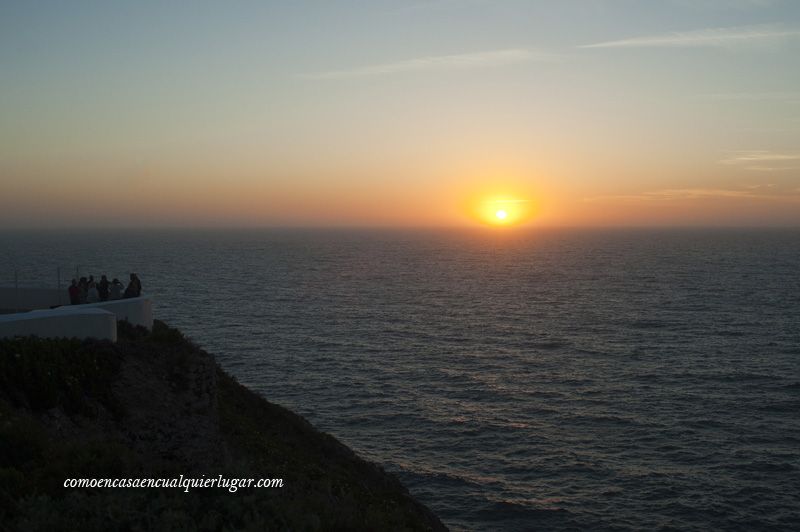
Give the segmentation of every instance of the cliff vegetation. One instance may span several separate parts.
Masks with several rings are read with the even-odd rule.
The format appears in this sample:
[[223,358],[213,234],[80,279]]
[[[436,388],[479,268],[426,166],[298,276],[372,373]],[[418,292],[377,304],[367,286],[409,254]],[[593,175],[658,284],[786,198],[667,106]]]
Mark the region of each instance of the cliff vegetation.
[[[212,357],[186,339],[180,332],[157,321],[152,332],[120,322],[118,342],[32,339],[0,340],[0,530],[445,530],[444,526],[429,510],[413,499],[395,477],[359,457],[333,437],[318,431],[301,417],[254,394],[221,369]],[[180,477],[283,479],[283,488],[241,488],[234,493],[222,488],[126,488],[64,488],[66,478],[175,478]]]

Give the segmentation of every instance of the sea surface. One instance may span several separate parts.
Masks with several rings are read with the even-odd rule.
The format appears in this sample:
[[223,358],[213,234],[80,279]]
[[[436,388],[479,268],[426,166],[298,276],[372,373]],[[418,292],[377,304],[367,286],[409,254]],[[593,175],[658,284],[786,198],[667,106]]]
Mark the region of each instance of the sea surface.
[[[184,331],[246,385],[308,418],[312,423],[395,474],[453,530],[797,529],[800,525],[800,230],[691,230],[521,230],[397,231],[319,230],[0,232],[0,283],[13,283],[15,269],[21,284],[55,286],[60,267],[63,287],[75,271],[121,277],[135,270],[156,303],[156,316]],[[266,472],[290,480],[292,471]]]

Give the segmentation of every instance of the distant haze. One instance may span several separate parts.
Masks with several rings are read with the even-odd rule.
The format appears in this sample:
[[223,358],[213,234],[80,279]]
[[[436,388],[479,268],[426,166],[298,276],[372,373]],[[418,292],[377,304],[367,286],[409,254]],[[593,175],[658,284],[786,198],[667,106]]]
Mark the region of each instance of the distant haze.
[[548,2],[456,0],[354,2],[239,2],[235,4],[10,2],[0,5],[0,227],[138,226],[459,226],[479,223],[463,206],[478,195],[514,194],[532,205],[524,223],[534,226],[800,225],[800,3],[792,0],[667,0],[658,2],[568,0]]

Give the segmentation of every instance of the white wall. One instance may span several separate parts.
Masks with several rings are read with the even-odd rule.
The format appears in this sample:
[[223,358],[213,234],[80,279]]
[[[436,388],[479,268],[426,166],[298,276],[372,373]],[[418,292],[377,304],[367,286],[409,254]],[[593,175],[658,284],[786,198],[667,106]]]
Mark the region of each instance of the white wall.
[[67,337],[108,339],[116,343],[117,337],[116,317],[114,313],[96,308],[87,308],[81,305],[50,310],[37,310],[29,312],[0,315],[0,338],[7,337],[35,335],[40,337],[51,338]]
[[[153,326],[153,312],[151,298],[144,296],[133,298],[78,305],[70,305],[67,290],[62,290],[43,288],[28,288],[0,287],[0,311],[13,312],[5,314],[0,313],[0,337],[37,335],[43,337],[72,337],[85,338],[89,337],[116,340],[117,336],[116,325],[117,320],[126,320],[133,325],[146,327],[150,331]],[[62,305],[54,309],[48,307]]]
[[145,327],[150,331],[153,326],[153,318],[152,303],[149,297],[143,296],[139,296],[141,297],[102,302],[61,307],[57,310],[69,308],[98,308],[113,313],[117,320],[126,320],[133,325],[140,325]]

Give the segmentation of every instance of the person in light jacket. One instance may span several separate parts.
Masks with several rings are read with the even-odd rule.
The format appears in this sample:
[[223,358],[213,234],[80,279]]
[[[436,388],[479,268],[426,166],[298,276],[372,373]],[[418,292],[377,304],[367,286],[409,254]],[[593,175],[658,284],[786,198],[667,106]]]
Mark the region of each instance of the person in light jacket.
[[87,295],[87,303],[94,303],[99,302],[99,293],[96,284],[93,279],[90,278],[90,281],[88,282]]
[[110,300],[118,300],[122,298],[123,292],[123,286],[121,282],[115,277],[110,284]]

